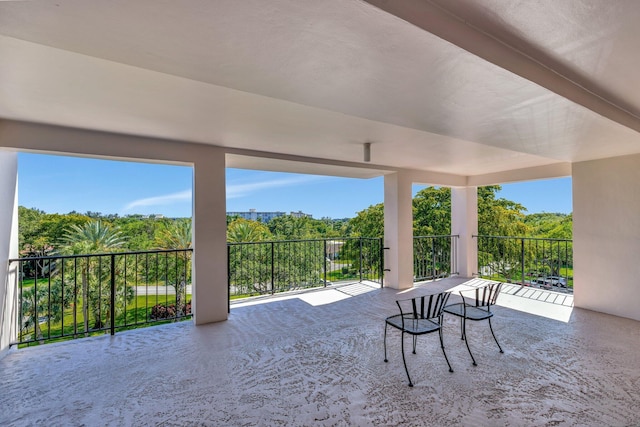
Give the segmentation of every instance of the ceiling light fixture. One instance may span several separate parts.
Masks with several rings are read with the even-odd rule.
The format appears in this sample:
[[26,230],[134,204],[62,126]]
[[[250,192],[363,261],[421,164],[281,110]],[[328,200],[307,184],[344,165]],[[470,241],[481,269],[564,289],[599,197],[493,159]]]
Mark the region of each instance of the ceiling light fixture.
[[364,152],[364,162],[370,162],[371,156],[371,144],[370,142],[366,142],[363,144]]

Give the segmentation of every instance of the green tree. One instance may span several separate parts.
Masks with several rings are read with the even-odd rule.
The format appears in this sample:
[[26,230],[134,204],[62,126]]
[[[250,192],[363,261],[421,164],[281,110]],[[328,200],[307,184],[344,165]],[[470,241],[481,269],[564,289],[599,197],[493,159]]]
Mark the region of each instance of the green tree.
[[51,247],[62,238],[65,233],[67,228],[72,225],[80,225],[88,221],[88,217],[74,213],[70,213],[65,215],[55,214],[48,214],[43,211],[36,209],[29,209],[19,205],[18,211],[19,233],[19,249],[22,251],[42,251],[46,248]]
[[380,203],[375,205],[370,206],[366,209],[357,213],[355,218],[351,219],[350,223],[354,236],[363,237],[384,237],[384,205]]
[[[101,329],[104,325],[103,317],[109,319],[110,311],[117,307],[110,307],[110,293],[108,276],[110,272],[110,257],[85,257],[78,260],[81,277],[82,291],[82,312],[84,321],[85,333],[89,330],[89,310],[94,318],[94,329]],[[101,220],[92,220],[80,226],[72,225],[61,240],[62,246],[60,253],[65,254],[95,254],[112,252],[122,247],[125,241],[119,230],[103,223]],[[125,287],[124,281],[118,281],[116,292],[116,302],[124,303],[124,299],[129,299],[133,296]],[[103,306],[108,309],[103,311]],[[66,271],[73,271],[71,268]]]
[[[529,228],[524,221],[526,208],[521,204],[502,198],[496,198],[497,193],[502,189],[499,185],[478,187],[478,234],[486,236],[528,236]],[[484,266],[490,266],[491,271],[504,278],[517,279],[517,274],[521,271],[523,258],[521,244],[518,239],[491,239],[479,245],[478,252],[480,268]],[[525,263],[529,255],[525,254]]]
[[20,317],[23,322],[21,326],[23,332],[32,328],[35,336],[36,341],[44,338],[40,324],[46,322],[47,324],[60,322],[65,308],[69,307],[70,303],[70,298],[62,293],[61,280],[54,280],[48,283],[41,281],[33,285],[22,289],[20,297]]
[[502,198],[496,198],[496,194],[501,190],[501,186],[498,185],[478,187],[478,235],[506,236],[528,236],[529,228],[524,221],[526,208],[521,204]]
[[572,214],[569,214],[560,220],[557,225],[547,232],[546,237],[557,239],[572,239]]
[[349,218],[334,219],[328,218],[322,218],[322,222],[323,221],[327,223],[327,229],[326,234],[322,237],[350,237],[353,233],[352,226]]
[[[246,294],[263,293],[267,291],[271,281],[271,267],[274,261],[272,256],[271,243],[259,243],[272,238],[271,233],[266,225],[261,222],[237,218],[230,222],[227,228],[227,240],[230,244],[228,254],[230,286],[232,294]],[[250,244],[239,244],[241,243],[252,243]]]
[[267,225],[272,235],[278,240],[291,240],[312,239],[321,237],[326,231],[326,223],[306,217],[297,217],[290,215],[285,215],[270,220]]
[[413,199],[413,224],[414,236],[441,235],[451,235],[451,190],[447,187],[427,187],[418,191]]
[[43,231],[41,236],[45,239],[46,243],[56,247],[58,243],[62,241],[70,228],[77,226],[82,226],[91,220],[83,215],[75,213],[70,213],[68,214],[48,214],[43,218],[41,226]]
[[192,248],[192,223],[191,219],[178,219],[170,222],[166,222],[161,225],[157,231],[155,237],[156,247],[160,249],[188,249]]
[[154,247],[156,238],[157,230],[167,223],[167,221],[161,221],[154,219],[137,217],[133,217],[117,218],[113,219],[113,224],[118,227],[122,235],[126,240],[126,248],[131,251],[140,251],[149,250]]
[[38,240],[43,232],[42,227],[43,218],[47,215],[44,211],[35,208],[31,209],[19,205],[18,210],[19,232],[19,245],[20,251],[24,249],[27,244],[31,248],[38,248],[46,246],[47,242],[41,241]]
[[259,222],[238,218],[230,223],[227,228],[227,242],[256,242],[271,239],[271,233],[268,227]]
[[523,219],[529,228],[530,236],[534,237],[568,239],[572,238],[572,214],[552,213],[537,213],[528,215]]
[[186,286],[191,280],[191,252],[187,250],[192,248],[192,221],[189,219],[178,219],[168,222],[164,222],[162,226],[157,230],[155,242],[158,249],[177,250],[172,254],[168,254],[164,259],[165,275],[164,279],[166,284],[174,287],[176,294],[176,315],[188,314],[184,305],[188,303],[186,297]]

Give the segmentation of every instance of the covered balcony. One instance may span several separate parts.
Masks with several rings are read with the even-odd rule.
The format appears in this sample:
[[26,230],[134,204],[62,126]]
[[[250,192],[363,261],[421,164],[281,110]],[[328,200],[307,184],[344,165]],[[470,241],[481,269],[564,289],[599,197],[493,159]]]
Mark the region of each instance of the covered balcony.
[[[468,334],[478,365],[474,367],[459,334],[459,318],[445,317],[444,341],[454,372],[449,372],[435,336],[419,336],[417,355],[406,354],[415,386],[408,388],[400,354],[399,334],[388,335],[389,363],[383,363],[383,316],[396,312],[395,298],[464,286],[477,286],[482,281],[453,278],[423,284],[408,292],[365,283],[258,299],[251,302],[233,303],[228,321],[200,326],[185,322],[21,350],[0,359],[0,404],[4,409],[0,415],[1,425],[321,425],[414,425],[437,426],[461,425],[484,426],[507,425],[633,425],[638,421],[637,406],[640,396],[637,352],[628,350],[639,340],[637,321],[572,307],[570,301],[559,302],[545,297],[521,296],[506,288],[499,298],[493,325],[505,353],[500,355],[486,324],[470,324]],[[520,311],[520,306],[528,306],[531,312]]]
[[[17,152],[24,151],[193,166],[193,257],[191,266],[193,322],[23,350],[8,349],[16,339],[16,270],[0,268],[0,344],[2,423],[28,424],[397,425],[638,425],[638,369],[640,246],[640,74],[639,27],[640,2],[518,2],[482,0],[186,1],[0,2],[0,262],[18,258]],[[478,234],[477,188],[486,185],[571,176],[573,181],[572,295],[539,289],[544,298],[527,294],[533,305],[572,300],[573,309],[560,304],[554,318],[506,304],[526,295],[504,292],[495,325],[507,352],[496,354],[480,326],[469,333],[478,346],[479,367],[472,367],[457,335],[455,320],[447,320],[445,337],[456,373],[449,374],[426,338],[418,341],[424,349],[413,359],[417,389],[407,390],[397,353],[388,364],[381,363],[382,320],[396,297],[425,289],[414,289],[411,186],[415,183],[452,187],[452,234],[457,236],[456,270],[463,282],[497,264],[483,260]],[[369,178],[384,175],[384,288],[334,288],[317,293],[323,304],[300,297],[229,309],[225,195],[225,167]],[[441,280],[427,290],[459,284]],[[535,273],[534,280],[561,280]],[[522,269],[520,283],[533,279]]]

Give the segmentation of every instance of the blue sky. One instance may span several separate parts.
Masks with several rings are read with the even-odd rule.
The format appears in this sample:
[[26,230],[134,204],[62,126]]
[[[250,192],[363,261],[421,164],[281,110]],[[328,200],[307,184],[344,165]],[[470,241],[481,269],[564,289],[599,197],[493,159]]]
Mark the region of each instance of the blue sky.
[[[162,214],[169,217],[191,217],[191,201],[192,171],[191,167],[163,165],[20,153],[18,157],[19,179],[19,204],[31,208],[37,208],[49,213],[87,212],[116,213],[120,215],[135,214]],[[227,169],[227,211],[246,211],[252,208],[262,211],[302,211],[316,218],[328,217],[335,218],[353,217],[359,211],[383,201],[383,177],[368,180],[231,169]],[[529,213],[544,212],[557,212],[568,213],[572,211],[570,178],[557,179],[505,185],[499,196],[524,204]],[[414,185],[414,193],[423,187]]]

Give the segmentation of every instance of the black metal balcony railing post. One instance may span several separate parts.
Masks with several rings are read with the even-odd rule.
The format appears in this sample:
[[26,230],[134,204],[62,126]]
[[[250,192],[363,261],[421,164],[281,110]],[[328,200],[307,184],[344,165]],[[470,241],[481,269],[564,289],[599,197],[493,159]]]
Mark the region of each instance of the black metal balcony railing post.
[[231,287],[231,246],[227,244],[227,286],[228,290],[227,299],[228,313],[230,313]]
[[[190,302],[182,299],[186,294],[184,288],[191,283],[189,249],[116,253],[34,257],[9,260],[9,270],[17,263],[17,272],[15,282],[16,308],[15,330],[11,345],[23,345],[104,333],[114,334],[119,330],[155,322],[190,317]],[[156,254],[156,263],[148,263],[148,254]],[[36,265],[26,273],[24,265]],[[164,253],[164,262],[160,262],[159,253]],[[171,287],[175,288],[175,295],[169,292]],[[139,309],[143,312],[141,321],[138,314]],[[141,255],[147,262],[138,262]],[[184,278],[177,273],[184,269]],[[155,304],[152,308],[153,301],[149,296],[154,296]],[[178,256],[178,252],[185,253],[184,257]],[[138,296],[143,300],[138,306]]]
[[[73,258],[74,266],[74,276],[73,278],[74,294],[73,306],[77,308],[78,302],[78,298],[77,275],[77,264],[78,258]],[[77,310],[73,309],[73,320],[74,324],[73,337],[76,338],[78,333],[77,328]]]
[[413,249],[414,281],[418,281],[427,280],[450,276],[458,273],[457,268],[457,243],[458,235],[435,235],[431,236],[413,236]]
[[[19,275],[15,277],[15,283],[17,291],[18,297],[18,301],[16,302],[18,309],[17,311],[18,315],[18,319],[17,324],[18,330],[15,336],[19,340],[17,341],[22,341],[22,323],[25,316],[23,310],[24,308],[22,303],[23,299],[23,286],[20,286],[20,278],[24,277],[23,268],[23,263],[19,263]],[[11,262],[8,263],[11,265]]]
[[524,284],[525,282],[525,241],[523,237],[521,240],[521,252],[520,257],[521,263],[520,261],[521,267],[521,283]]
[[379,266],[382,242],[382,238],[333,238],[285,241],[233,242],[227,244],[232,248],[229,257],[233,262],[229,265],[230,295],[247,296],[270,294],[285,291],[328,285],[333,279],[337,282],[365,280],[381,281],[382,272]]
[[[14,344],[27,345],[38,341],[74,338],[102,333],[114,334],[120,330],[160,321],[177,320],[191,314],[186,288],[191,282],[191,249],[40,257],[8,260],[22,270],[30,263],[39,262],[29,277],[16,275],[18,329]],[[333,280],[345,283],[368,280],[377,281],[383,286],[385,268],[383,238],[354,237],[325,239],[239,243],[228,243],[227,248],[227,276],[229,297],[236,295],[248,296],[270,294],[283,291],[315,287],[325,286]]]
[[275,242],[271,242],[271,294],[275,294],[275,258],[274,253],[275,255],[274,246]]
[[328,261],[327,245],[327,241],[325,238],[323,241],[323,283],[325,288],[327,285],[327,271],[330,266],[331,265],[329,259]]
[[48,330],[47,334],[47,338],[50,338],[51,316],[52,315],[51,310],[51,304],[52,300],[51,295],[51,276],[49,275],[47,282],[47,330]]
[[363,246],[362,248],[363,242],[363,238],[361,237],[359,237],[359,281],[362,281],[363,262]]
[[382,276],[381,283],[381,287],[384,287],[384,276],[385,272],[391,271],[391,269],[386,268],[385,261],[385,250],[390,250],[390,247],[384,247],[384,246],[381,241],[382,250],[381,248],[381,278]]
[[458,247],[459,235],[454,235],[452,241],[450,252],[451,267],[450,274],[455,275],[459,274],[458,263]]
[[431,245],[432,265],[432,278],[437,278],[436,257],[435,238],[431,238]]
[[481,236],[476,236],[478,249],[478,276],[506,282],[519,283],[524,286],[533,286],[560,292],[571,292],[573,288],[573,266],[572,243],[571,239],[563,239],[499,236]]
[[115,254],[111,254],[110,261],[111,274],[110,287],[110,334],[113,335],[115,334],[115,315],[116,309],[115,305],[116,297],[116,279],[115,258]]

